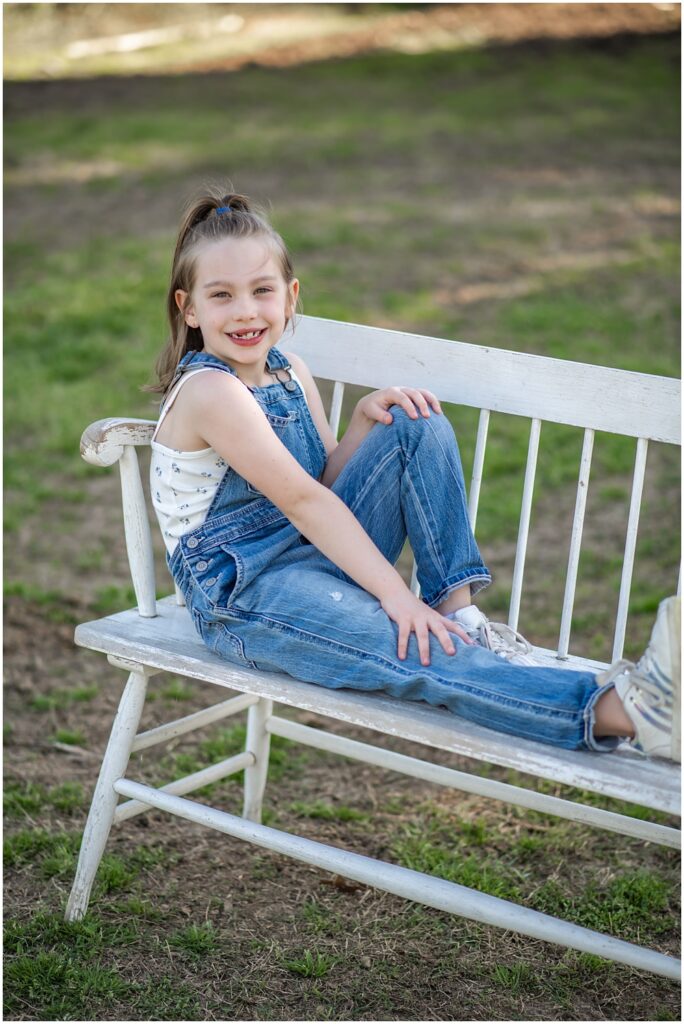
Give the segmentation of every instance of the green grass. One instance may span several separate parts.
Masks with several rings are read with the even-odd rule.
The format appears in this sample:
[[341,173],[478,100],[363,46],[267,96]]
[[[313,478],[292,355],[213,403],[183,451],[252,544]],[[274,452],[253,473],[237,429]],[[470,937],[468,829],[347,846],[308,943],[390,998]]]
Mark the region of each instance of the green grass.
[[42,615],[50,622],[59,623],[74,623],[78,621],[78,617],[72,609],[72,600],[71,596],[61,591],[52,589],[47,590],[30,582],[17,580],[11,581],[6,580],[3,585],[3,592],[5,597],[18,597],[40,606]]
[[44,1019],[62,1020],[69,1019],[87,1019],[89,1009],[100,1006],[104,1003],[124,998],[130,992],[130,986],[123,980],[115,969],[101,967],[96,965],[84,967],[57,953],[40,952],[35,956],[18,958],[6,966],[5,985],[9,992],[5,1006],[5,1013],[10,1014],[21,1012],[27,1003],[40,1005],[45,1015]]
[[404,835],[396,839],[392,848],[393,855],[403,867],[434,875],[500,898],[515,901],[521,899],[520,879],[519,872],[514,872],[501,868],[490,860],[473,854],[468,855],[459,850],[450,849],[442,844],[425,838],[421,826],[407,827]]
[[[504,149],[533,145],[542,137],[550,146],[571,140],[579,158],[590,156],[592,143],[631,139],[635,150],[652,140],[676,133],[679,121],[675,92],[662,102],[672,84],[672,70],[650,55],[659,47],[657,42],[615,58],[584,54],[580,67],[573,53],[539,55],[536,60],[498,61],[492,52],[431,53],[418,55],[381,54],[322,65],[306,65],[285,75],[258,67],[242,73],[245,88],[233,90],[228,112],[224,95],[209,82],[187,80],[170,85],[171,106],[167,110],[142,95],[135,107],[116,106],[105,121],[97,112],[63,111],[43,120],[37,112],[7,124],[7,147],[19,166],[37,155],[59,153],[62,164],[90,161],[111,162],[114,168],[152,173],[184,168],[206,159],[206,139],[212,138],[212,157],[218,165],[240,153],[242,160],[260,163],[276,151],[284,162],[305,151],[309,162],[358,163],[370,148],[374,155],[400,155],[408,133],[418,146],[443,133]],[[275,87],[284,78],[289,83],[286,92]],[[366,115],[369,104],[375,112],[371,126]],[[177,132],[179,119],[183,120],[184,132]]]
[[582,926],[616,935],[628,940],[639,941],[644,934],[657,935],[671,931],[673,908],[670,904],[671,894],[665,882],[653,873],[641,870],[623,872],[604,887],[591,883],[584,892],[570,894],[554,879],[547,880],[535,893],[532,904],[538,911],[571,920]]
[[85,747],[87,744],[86,738],[82,732],[65,729],[58,729],[54,735],[54,740],[61,743],[81,747]]
[[201,1019],[197,1004],[197,995],[176,979],[156,977],[145,982],[131,981],[131,971],[125,973],[102,962],[118,952],[140,947],[143,936],[137,918],[140,912],[134,901],[129,901],[128,910],[134,917],[122,921],[121,914],[104,916],[91,910],[82,922],[66,923],[61,912],[40,911],[25,919],[5,918],[4,947],[7,959],[5,978],[5,1014],[13,1015],[24,1011],[27,1004],[40,1007],[40,1019],[99,1019],[102,1005],[120,1000],[139,1014],[138,1019]]
[[368,821],[369,815],[344,805],[334,805],[319,801],[308,803],[300,801],[295,801],[290,805],[290,809],[299,816],[328,821],[351,822],[349,821],[362,822]]
[[[528,811],[521,820],[522,827],[528,820],[533,828],[542,826],[540,832],[521,835],[518,829],[490,835],[482,822],[463,822],[438,806],[427,805],[421,818],[395,831],[391,847],[393,858],[403,866],[428,873],[581,925],[588,928],[640,942],[672,931],[676,913],[677,891],[658,871],[627,867],[614,857],[609,841],[602,844],[611,866],[611,876],[607,883],[592,882],[578,884],[578,878],[567,864],[567,852],[577,835],[577,825]],[[522,985],[522,980],[499,972],[497,980],[510,986]]]
[[23,817],[39,813],[43,810],[51,808],[66,814],[73,814],[83,809],[85,805],[85,795],[81,784],[68,781],[53,787],[46,788],[38,784],[10,779],[5,782],[3,789],[4,813],[11,817]]
[[97,697],[100,691],[98,684],[67,688],[56,688],[45,694],[41,694],[31,699],[30,706],[37,711],[50,711],[67,708],[76,703],[89,702]]
[[214,928],[210,921],[202,925],[193,924],[169,936],[169,945],[197,958],[209,956],[217,949],[217,939]]
[[110,585],[97,590],[92,607],[94,611],[102,615],[112,614],[135,606],[137,602],[134,589],[131,585],[120,586],[114,585]]
[[305,949],[299,956],[283,958],[283,964],[291,972],[306,978],[321,978],[327,974],[336,963],[336,959],[320,952],[313,953],[310,949]]

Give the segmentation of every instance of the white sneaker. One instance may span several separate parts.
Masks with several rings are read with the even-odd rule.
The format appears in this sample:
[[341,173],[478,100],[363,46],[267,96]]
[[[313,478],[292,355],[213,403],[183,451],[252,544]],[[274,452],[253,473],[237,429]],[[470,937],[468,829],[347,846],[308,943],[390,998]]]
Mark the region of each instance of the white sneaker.
[[522,635],[504,623],[491,622],[474,604],[451,613],[446,616],[464,628],[470,638],[480,645],[513,664],[533,666],[538,666],[542,663],[533,656],[533,648]]
[[681,602],[678,597],[671,597],[661,602],[648,646],[636,665],[624,660],[618,662],[596,678],[601,685],[614,680],[616,692],[622,701],[626,712],[635,729],[635,737],[628,742],[632,748],[645,754],[681,761],[679,720],[681,692],[681,636],[680,632]]

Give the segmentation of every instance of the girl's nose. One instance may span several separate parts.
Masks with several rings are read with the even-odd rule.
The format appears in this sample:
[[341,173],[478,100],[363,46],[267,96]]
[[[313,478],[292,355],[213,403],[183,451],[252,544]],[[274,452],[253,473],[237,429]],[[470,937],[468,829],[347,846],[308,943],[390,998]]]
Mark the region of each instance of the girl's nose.
[[253,319],[256,314],[255,304],[251,298],[247,298],[237,301],[235,304],[232,311],[235,319],[242,320]]

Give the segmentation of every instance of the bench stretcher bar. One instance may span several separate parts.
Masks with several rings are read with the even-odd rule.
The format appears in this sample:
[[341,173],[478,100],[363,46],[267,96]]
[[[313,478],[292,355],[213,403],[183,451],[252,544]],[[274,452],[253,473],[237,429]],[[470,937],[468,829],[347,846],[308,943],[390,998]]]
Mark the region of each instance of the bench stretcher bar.
[[567,800],[463,772],[352,739],[324,730],[306,726],[278,716],[272,716],[265,721],[265,729],[273,735],[441,785],[514,804],[543,813],[549,814],[678,849],[681,845],[681,832],[677,829]]
[[[255,757],[250,751],[245,751],[170,783],[155,791],[181,796],[227,777],[255,764]],[[115,811],[113,824],[118,824],[150,809],[150,806],[137,800],[128,800],[118,805]]]
[[370,886],[459,916],[586,952],[642,969],[676,980],[680,979],[681,963],[674,958],[555,918],[451,882],[287,833],[126,779],[121,778],[113,786],[117,793],[196,823]]

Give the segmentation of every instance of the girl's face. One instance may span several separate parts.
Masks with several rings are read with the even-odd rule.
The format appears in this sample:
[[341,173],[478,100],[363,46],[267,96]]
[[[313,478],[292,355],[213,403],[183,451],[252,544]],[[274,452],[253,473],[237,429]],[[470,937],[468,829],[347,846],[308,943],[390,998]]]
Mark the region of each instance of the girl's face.
[[206,351],[232,366],[239,375],[242,368],[249,383],[259,386],[268,350],[279,341],[285,329],[286,321],[293,315],[299,286],[296,279],[287,286],[277,257],[264,237],[253,236],[242,239],[225,239],[204,245],[197,255],[195,285],[190,293],[178,289],[174,297],[188,325],[201,330]]

